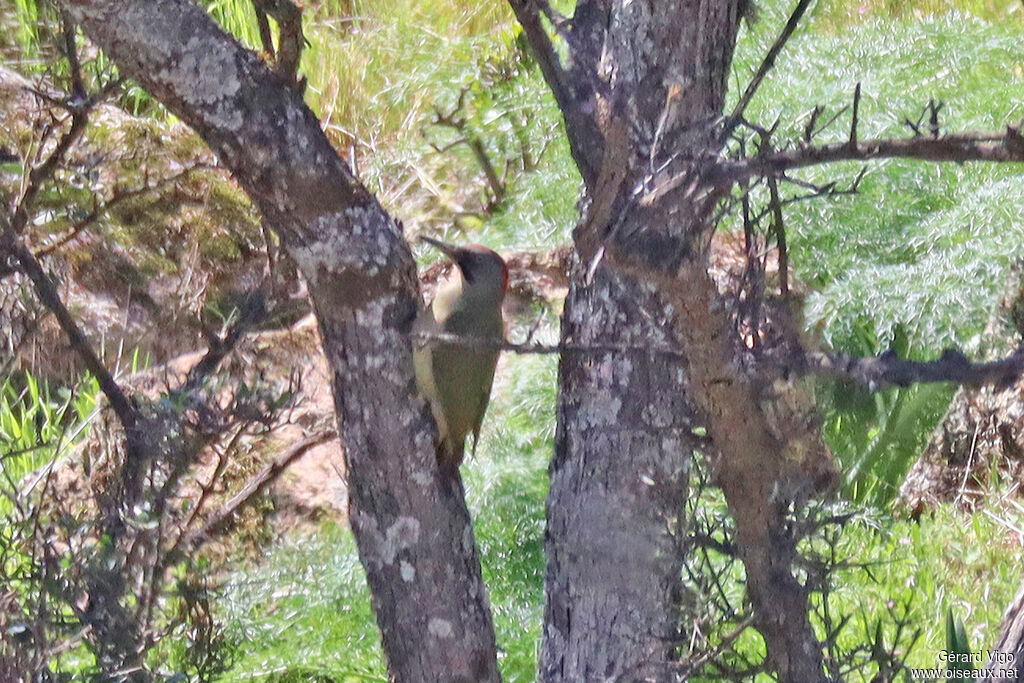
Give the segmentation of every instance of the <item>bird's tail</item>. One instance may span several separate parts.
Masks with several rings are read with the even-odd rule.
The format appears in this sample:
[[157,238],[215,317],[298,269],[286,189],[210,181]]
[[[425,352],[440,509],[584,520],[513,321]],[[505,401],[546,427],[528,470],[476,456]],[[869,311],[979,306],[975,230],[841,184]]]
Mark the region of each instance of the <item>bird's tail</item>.
[[442,438],[437,445],[436,452],[439,465],[443,469],[453,469],[457,471],[463,461],[464,455],[464,441],[456,442],[447,438]]

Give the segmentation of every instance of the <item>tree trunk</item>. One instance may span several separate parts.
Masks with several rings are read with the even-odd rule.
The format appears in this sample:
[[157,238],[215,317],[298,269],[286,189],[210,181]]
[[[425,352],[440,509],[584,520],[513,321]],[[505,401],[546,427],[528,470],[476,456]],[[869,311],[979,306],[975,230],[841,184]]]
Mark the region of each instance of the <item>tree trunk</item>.
[[660,680],[667,678],[679,639],[678,602],[683,561],[679,545],[688,485],[689,460],[694,444],[695,414],[686,399],[686,365],[680,358],[642,350],[651,343],[666,345],[668,337],[659,325],[662,305],[649,289],[608,267],[601,267],[588,286],[577,277],[568,298],[563,319],[563,338],[581,344],[634,346],[637,351],[570,353],[561,359],[556,455],[551,467],[551,487],[548,502],[546,604],[540,675],[541,681]]
[[[748,593],[773,666],[781,681],[823,681],[821,650],[808,620],[808,592],[792,574],[797,545],[785,518],[792,490],[801,487],[780,437],[773,435],[748,379],[739,371],[734,329],[707,273],[707,246],[719,190],[702,182],[702,166],[718,159],[725,89],[742,3],[738,0],[684,0],[680,2],[580,0],[568,34],[569,64],[562,72],[527,3],[512,2],[565,117],[570,144],[586,186],[584,210],[574,236],[578,261],[563,319],[562,340],[568,347],[593,346],[594,352],[565,351],[561,361],[556,447],[548,504],[546,607],[539,677],[545,681],[671,679],[678,632],[677,600],[682,558],[674,533],[680,529],[696,409],[714,444],[716,476],[737,522],[737,545],[747,572]],[[677,344],[686,358],[644,350]]]
[[432,444],[433,423],[423,402],[415,396],[409,333],[419,299],[415,265],[398,226],[354,177],[330,145],[299,95],[282,83],[258,57],[222,32],[202,9],[185,0],[62,0],[61,6],[118,65],[203,137],[253,200],[307,278],[333,380],[336,409],[349,481],[351,522],[368,579],[392,679],[404,681],[498,681],[494,632],[461,483],[438,472]]

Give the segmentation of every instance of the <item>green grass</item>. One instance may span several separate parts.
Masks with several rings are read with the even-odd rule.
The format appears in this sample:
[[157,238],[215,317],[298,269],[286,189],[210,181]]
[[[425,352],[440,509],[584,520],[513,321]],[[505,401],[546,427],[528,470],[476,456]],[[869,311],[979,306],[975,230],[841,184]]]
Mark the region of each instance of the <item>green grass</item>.
[[[1002,270],[1021,250],[1023,228],[1015,219],[1024,200],[1015,165],[980,164],[956,165],[906,161],[872,163],[857,196],[791,205],[786,216],[793,258],[799,275],[817,291],[809,298],[808,321],[821,326],[827,342],[840,346],[859,346],[862,325],[883,343],[892,338],[896,326],[903,326],[913,348],[933,350],[951,342],[966,343],[981,330],[995,301]],[[1024,75],[1013,67],[1024,64],[1020,27],[989,25],[961,14],[901,23],[896,31],[891,22],[874,21],[850,28],[840,36],[810,32],[797,35],[771,78],[766,80],[750,111],[765,124],[781,118],[779,140],[796,138],[811,104],[823,104],[831,114],[850,103],[855,82],[863,84],[860,137],[909,135],[904,119],[916,120],[930,97],[945,103],[941,118],[945,130],[1001,130],[1004,124],[1024,116],[1024,104],[1006,93],[1024,82]],[[853,178],[859,164],[808,169],[797,176],[816,183]],[[822,140],[845,140],[850,120],[847,113]],[[746,50],[737,61],[741,72],[753,67],[762,50]]]
[[0,494],[0,520],[12,509],[9,495],[21,494],[17,486],[26,476],[70,449],[83,436],[96,414],[96,402],[99,391],[98,383],[91,377],[82,379],[75,388],[67,389],[52,389],[27,373],[17,380],[9,376],[0,386]]
[[[932,358],[950,344],[978,354],[980,334],[996,306],[1009,264],[1024,254],[1024,229],[1018,219],[1024,203],[1016,165],[974,164],[961,165],[892,160],[870,164],[856,196],[792,203],[785,212],[791,259],[799,277],[810,286],[804,317],[826,346],[860,354],[876,354],[890,348],[910,357]],[[909,137],[905,119],[916,121],[930,98],[944,103],[940,120],[945,131],[995,130],[1024,116],[1020,100],[1006,95],[1024,82],[1024,52],[1020,22],[992,24],[966,14],[909,13],[905,21],[866,13],[866,20],[833,33],[825,8],[819,8],[805,28],[796,34],[752,104],[748,114],[766,126],[779,119],[778,141],[798,138],[810,108],[817,103],[827,108],[822,121],[850,104],[855,83],[862,83],[859,137]],[[829,385],[821,393],[826,411],[826,437],[843,464],[849,496],[875,504],[888,503],[953,391],[945,387],[918,387],[870,397],[850,387]],[[766,4],[764,15],[736,56],[736,73],[751,74],[775,35],[789,4]],[[801,170],[792,175],[810,182],[849,184],[861,167],[856,163]],[[820,141],[845,140],[849,130],[847,111]],[[783,197],[804,194],[806,190],[784,185]]]
[[227,627],[227,634],[239,654],[231,672],[223,677],[225,681],[263,679],[274,681],[307,680],[306,676],[325,675],[336,681],[385,681],[379,634],[370,607],[364,572],[358,560],[353,539],[348,530],[325,524],[316,535],[299,534],[275,544],[265,559],[255,566],[248,566],[233,574],[226,584],[224,597],[218,601]]
[[909,605],[910,626],[921,629],[921,638],[910,652],[906,663],[914,667],[938,666],[937,655],[946,645],[945,615],[948,609],[964,621],[969,641],[979,650],[993,645],[998,634],[1003,612],[1016,593],[1024,566],[1020,554],[1021,538],[1003,523],[981,514],[970,516],[942,507],[933,515],[917,522],[879,518],[873,524],[853,523],[844,534],[840,549],[852,561],[866,564],[865,568],[852,569],[842,574],[835,595],[839,608],[865,623],[873,624],[880,616],[884,618],[891,603]]

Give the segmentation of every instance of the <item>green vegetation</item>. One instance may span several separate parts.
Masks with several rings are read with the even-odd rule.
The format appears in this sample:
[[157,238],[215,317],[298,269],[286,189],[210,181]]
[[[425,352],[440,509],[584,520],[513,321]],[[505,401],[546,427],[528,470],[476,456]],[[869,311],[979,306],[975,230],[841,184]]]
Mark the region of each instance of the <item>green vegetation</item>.
[[[1017,169],[1009,165],[945,165],[904,161],[886,161],[870,164],[855,196],[794,203],[785,210],[791,256],[797,273],[810,289],[805,312],[808,325],[826,346],[864,355],[891,349],[907,357],[928,358],[952,344],[978,354],[981,333],[997,302],[1008,265],[1023,254],[1024,229],[1017,217],[1024,200]],[[750,114],[764,123],[780,119],[779,140],[798,139],[814,104],[825,106],[824,121],[851,103],[855,84],[862,83],[859,137],[910,135],[905,121],[917,122],[929,98],[944,103],[940,118],[947,130],[999,130],[1003,122],[1019,120],[1024,113],[1022,102],[1006,96],[1008,85],[1024,80],[1020,22],[990,24],[972,15],[913,13],[905,20],[872,18],[832,34],[828,6],[819,9],[803,32],[797,34],[754,100]],[[820,393],[826,407],[826,439],[843,464],[847,494],[859,501],[887,505],[953,392],[948,386],[916,387],[871,396],[845,385],[827,387]],[[741,42],[734,69],[740,74],[752,73],[789,8],[779,3],[772,14],[767,7],[749,42]],[[793,176],[819,184],[833,180],[848,185],[862,168],[857,164],[804,169]],[[849,134],[849,113],[845,111],[820,140],[841,141]],[[794,187],[782,190],[784,197],[807,193]]]
[[278,682],[312,680],[319,674],[336,681],[385,681],[379,635],[370,607],[364,572],[359,563],[351,533],[332,525],[325,525],[314,536],[300,535],[275,544],[269,556],[255,566],[242,569],[229,578],[218,601],[229,629],[228,634],[236,643],[238,658],[225,680],[249,681],[256,677]]
[[[328,0],[309,8],[303,72],[310,80],[306,98],[343,154],[354,148],[363,179],[405,222],[408,235],[440,231],[453,240],[468,236],[499,248],[543,248],[566,242],[573,223],[578,185],[556,110],[503,2],[421,3]],[[1015,167],[884,162],[871,165],[855,196],[790,204],[786,216],[794,265],[808,288],[807,325],[828,346],[862,354],[886,350],[925,358],[954,343],[974,352],[1009,263],[1020,254],[1024,231],[1018,219],[1024,196]],[[948,387],[918,387],[872,395],[833,385],[822,387],[826,439],[842,463],[846,497],[868,508],[845,527],[836,548],[853,566],[842,574],[834,594],[838,607],[852,615],[858,638],[871,633],[896,604],[922,633],[908,660],[912,666],[935,666],[934,653],[945,647],[947,614],[962,619],[969,643],[990,644],[1021,578],[1020,539],[998,515],[969,517],[947,508],[917,522],[893,520],[887,513],[896,488],[952,395]],[[915,2],[822,0],[763,86],[749,113],[765,123],[780,118],[779,140],[798,135],[809,107],[822,103],[831,115],[850,102],[855,83],[862,83],[861,137],[902,134],[930,97],[945,103],[943,120],[950,129],[995,129],[1024,115],[1020,99],[1009,95],[1024,78],[1020,3],[988,0],[919,0]],[[237,660],[225,680],[387,680],[364,577],[349,530],[326,523],[313,534],[297,530],[227,578],[215,603]],[[478,453],[463,469],[498,634],[502,672],[507,682],[533,681],[542,610],[544,502],[553,434],[556,360],[541,356],[508,356],[503,362]],[[82,419],[86,391],[47,399],[45,389],[9,385],[0,390],[0,445],[15,480],[53,456],[35,445],[50,442],[70,409]],[[761,18],[744,32],[734,65],[731,97],[756,66],[792,3],[757,2]],[[220,0],[208,3],[217,19],[252,47],[259,44],[248,1]],[[444,148],[460,136],[480,138],[501,173],[508,161],[503,197],[495,197],[467,144]],[[14,37],[26,56],[39,50],[30,0],[16,0]],[[856,177],[859,165],[802,170],[797,176],[813,182]],[[224,237],[203,242],[208,257],[231,257],[235,243]],[[436,109],[465,119],[461,131],[435,124]],[[848,113],[824,136],[841,140],[848,130]],[[552,340],[557,323],[549,314],[539,336]],[[529,320],[518,322],[511,338],[523,338]]]
[[[10,377],[0,385],[0,492],[15,492],[26,476],[65,452],[78,442],[94,418],[99,390],[98,382],[90,377],[83,378],[76,387],[51,390],[47,384],[40,385],[37,379],[26,373],[20,381]],[[0,519],[11,510],[11,502],[7,495],[0,495]]]

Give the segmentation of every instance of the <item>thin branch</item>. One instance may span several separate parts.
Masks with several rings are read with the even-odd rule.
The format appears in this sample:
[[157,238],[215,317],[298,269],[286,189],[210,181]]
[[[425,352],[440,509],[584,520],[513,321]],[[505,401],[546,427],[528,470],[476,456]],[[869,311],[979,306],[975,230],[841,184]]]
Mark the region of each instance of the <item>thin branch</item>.
[[435,116],[433,124],[453,129],[459,133],[461,137],[441,149],[431,141],[431,145],[439,154],[459,144],[465,144],[469,147],[482,170],[492,193],[491,208],[501,202],[505,195],[506,188],[502,177],[498,175],[494,166],[480,137],[471,130],[464,116],[456,115],[465,110],[465,97],[470,89],[464,87],[460,92],[458,102],[449,114],[442,112],[438,106],[434,107]]
[[167,186],[189,177],[192,173],[202,170],[224,170],[219,165],[208,163],[199,163],[184,170],[145,186],[120,192],[116,187],[110,200],[103,204],[96,206],[84,217],[75,222],[67,231],[52,243],[35,251],[36,257],[43,257],[61,248],[73,240],[84,230],[97,221],[115,207],[125,201],[156,192]]
[[19,265],[33,284],[37,297],[54,315],[70,343],[71,347],[81,358],[88,371],[95,376],[103,392],[131,441],[141,420],[136,406],[125,394],[97,354],[62,301],[55,285],[30,250],[8,228],[0,236],[0,252],[6,252],[18,261]]
[[[797,186],[807,188],[809,192],[802,194],[796,194],[780,200],[780,206],[784,207],[794,204],[820,198],[834,198],[856,194],[859,190],[859,185],[867,171],[867,166],[863,166],[848,187],[841,188],[837,187],[837,182],[833,181],[822,185],[817,185],[783,174],[779,179]],[[770,206],[758,212],[753,218],[754,223],[758,223],[772,211],[772,207]]]
[[804,131],[803,141],[809,144],[812,140],[816,133],[815,127],[818,119],[825,109],[820,105],[815,105],[809,116],[807,123],[805,124]]
[[1020,349],[1009,356],[995,361],[973,363],[959,350],[947,349],[937,360],[919,361],[900,359],[894,352],[886,352],[879,356],[857,357],[841,353],[807,352],[804,357],[808,373],[852,380],[873,391],[894,387],[907,387],[913,384],[946,382],[973,387],[991,384],[997,388],[1006,388],[1019,379],[1024,369],[1024,349]]
[[324,429],[294,444],[269,463],[256,475],[214,515],[208,521],[202,528],[190,534],[180,546],[184,552],[190,552],[196,548],[198,544],[215,535],[247,504],[259,494],[281,474],[286,467],[311,449],[336,437],[336,432],[332,429]]
[[202,359],[189,370],[186,381],[180,392],[188,392],[199,386],[216,368],[220,363],[234,348],[247,331],[266,318],[266,302],[262,293],[257,291],[249,294],[239,311],[239,316],[230,326],[226,334],[220,336],[204,329],[203,333],[207,340],[208,348]]
[[858,136],[857,132],[859,121],[859,108],[861,97],[861,84],[859,81],[855,86],[852,110],[851,124],[848,142],[849,146],[856,148]]
[[[857,142],[852,145],[846,141],[817,146],[808,146],[760,155],[742,160],[721,160],[707,165],[703,170],[703,179],[712,186],[727,186],[753,176],[777,176],[789,170],[817,165],[850,160],[863,161],[890,158],[916,159],[925,161],[962,163],[974,161],[1001,162],[1024,162],[1024,146],[1019,128],[1008,127],[1006,134],[970,133],[932,137],[917,136],[906,139],[871,139]],[[678,188],[687,179],[684,172],[665,181],[656,191],[662,194]]]
[[[300,92],[305,89],[305,79],[298,77],[302,49],[306,43],[302,26],[302,9],[295,3],[290,0],[253,0],[263,49],[270,56],[275,58],[275,70],[292,89]],[[274,18],[278,26],[278,41],[276,57],[269,25],[266,19],[268,15]]]
[[607,96],[607,84],[598,76],[597,65],[605,28],[599,18],[606,10],[597,8],[592,11],[582,11],[586,19],[580,23],[582,2],[577,3],[571,34],[567,38],[573,53],[573,60],[570,69],[562,64],[557,51],[544,28],[534,0],[508,0],[513,10],[541,70],[543,76],[565,120],[570,152],[588,188],[594,190],[601,168],[604,152],[606,134],[598,123],[593,105],[595,97]]
[[69,64],[69,69],[72,85],[72,102],[83,102],[86,98],[86,90],[81,71],[81,66],[77,50],[75,31],[75,26],[66,12],[61,12],[62,28],[62,47]]
[[681,665],[685,677],[698,671],[707,662],[715,660],[733,644],[754,622],[754,615],[748,615],[737,624],[733,631],[721,637],[714,647],[707,650],[694,659],[685,661]]
[[256,0],[253,3],[256,16],[259,35],[260,35],[262,49],[265,54],[272,59],[276,57],[273,41],[273,37],[266,11],[261,7],[262,3]]
[[789,267],[788,252],[783,214],[779,193],[777,179],[770,176],[767,180],[770,197],[770,204],[772,216],[771,229],[775,236],[778,252],[778,270],[780,281],[780,294],[786,297],[789,293],[788,271]]
[[799,0],[782,31],[768,51],[751,81],[747,86],[729,117],[725,121],[722,131],[719,135],[719,145],[724,144],[742,119],[745,111],[768,73],[774,67],[776,58],[794,32],[807,9],[813,0]]
[[939,113],[944,107],[946,103],[940,102],[937,103],[933,100],[929,100],[928,108],[929,114],[929,120],[930,132],[933,138],[937,138],[940,136]]
[[11,219],[9,228],[16,235],[20,235],[28,224],[30,207],[45,182],[49,180],[69,150],[77,141],[85,130],[88,120],[89,105],[72,110],[70,127],[62,136],[48,157],[41,163],[30,170],[25,188],[18,200]]
[[[543,75],[550,88],[561,111],[568,112],[573,109],[568,82],[567,72],[562,65],[556,50],[542,24],[536,0],[509,0],[509,4],[522,28],[540,67]],[[558,25],[553,23],[557,29]]]
[[541,11],[561,37],[567,39],[567,28],[568,22],[567,18],[552,7],[548,0],[535,0]]

